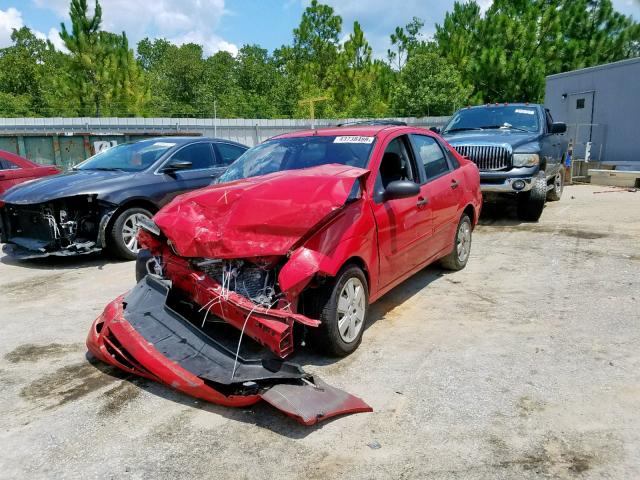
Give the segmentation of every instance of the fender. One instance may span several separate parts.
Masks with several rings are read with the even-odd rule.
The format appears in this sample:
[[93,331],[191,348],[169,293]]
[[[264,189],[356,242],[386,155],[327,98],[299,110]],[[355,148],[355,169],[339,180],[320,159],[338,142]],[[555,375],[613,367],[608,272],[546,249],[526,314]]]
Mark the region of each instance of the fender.
[[326,226],[291,253],[290,258],[280,272],[278,279],[280,287],[290,300],[297,297],[308,285],[316,274],[320,274],[332,277],[336,275],[349,258],[361,258],[370,282],[373,286],[378,277],[376,257],[377,252],[375,224],[371,210],[365,205],[366,199],[360,198],[348,206]]

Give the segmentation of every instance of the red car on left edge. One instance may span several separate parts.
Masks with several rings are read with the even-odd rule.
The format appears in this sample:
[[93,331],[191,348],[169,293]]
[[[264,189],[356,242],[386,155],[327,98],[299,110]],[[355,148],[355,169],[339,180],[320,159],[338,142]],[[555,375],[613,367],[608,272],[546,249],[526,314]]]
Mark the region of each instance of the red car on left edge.
[[17,155],[0,149],[0,195],[13,186],[27,181],[47,176],[55,175],[62,172],[57,167],[51,166],[46,166],[37,164]]
[[438,261],[447,269],[461,270],[469,259],[472,231],[479,217],[482,202],[478,168],[430,130],[403,125],[375,123],[296,132],[275,137],[243,153],[212,186],[177,197],[150,219],[140,222],[139,241],[144,248],[137,261],[138,286],[109,304],[92,326],[87,339],[88,349],[98,358],[128,372],[162,382],[182,392],[211,402],[232,406],[250,405],[262,399],[306,425],[340,414],[371,410],[361,399],[326,384],[285,359],[311,340],[328,355],[345,356],[360,345],[370,304],[430,263]]

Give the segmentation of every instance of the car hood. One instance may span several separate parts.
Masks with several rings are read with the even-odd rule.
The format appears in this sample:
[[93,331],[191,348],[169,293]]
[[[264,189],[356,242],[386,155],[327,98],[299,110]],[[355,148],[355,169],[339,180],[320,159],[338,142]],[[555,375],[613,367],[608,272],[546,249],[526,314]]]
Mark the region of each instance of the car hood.
[[542,136],[538,133],[528,133],[510,130],[499,130],[472,131],[467,131],[448,134],[443,134],[443,138],[454,147],[458,145],[489,145],[494,144],[505,145],[509,145],[514,149],[518,147],[538,140]]
[[155,222],[167,237],[177,254],[187,257],[226,258],[241,258],[261,256],[284,255],[308,232],[337,210],[343,207],[357,179],[368,175],[368,170],[340,165],[325,165],[306,169],[280,172],[212,186],[177,197],[154,217]]
[[79,170],[59,175],[49,176],[12,187],[3,195],[2,199],[5,203],[20,204],[32,204],[45,202],[60,198],[81,195],[95,194],[99,196],[103,193],[111,191],[132,178],[136,173],[129,172],[111,171]]

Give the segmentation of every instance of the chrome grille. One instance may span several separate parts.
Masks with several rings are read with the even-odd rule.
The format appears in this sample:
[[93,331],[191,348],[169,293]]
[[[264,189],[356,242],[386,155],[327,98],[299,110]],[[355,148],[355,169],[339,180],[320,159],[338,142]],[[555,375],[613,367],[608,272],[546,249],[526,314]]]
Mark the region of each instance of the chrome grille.
[[506,147],[498,145],[461,145],[454,147],[461,155],[467,157],[477,165],[480,170],[503,170],[511,167],[512,159],[512,152]]

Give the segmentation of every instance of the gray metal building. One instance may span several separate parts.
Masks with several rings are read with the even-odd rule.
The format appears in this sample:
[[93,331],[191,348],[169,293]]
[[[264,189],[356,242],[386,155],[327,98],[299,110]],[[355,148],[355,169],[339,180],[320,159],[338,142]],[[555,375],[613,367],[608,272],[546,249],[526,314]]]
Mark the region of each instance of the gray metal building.
[[640,171],[640,149],[638,145],[640,141],[640,57],[613,63],[553,75],[546,77],[545,106],[550,109],[555,121],[567,122],[569,139],[574,142],[574,159],[588,159]]

